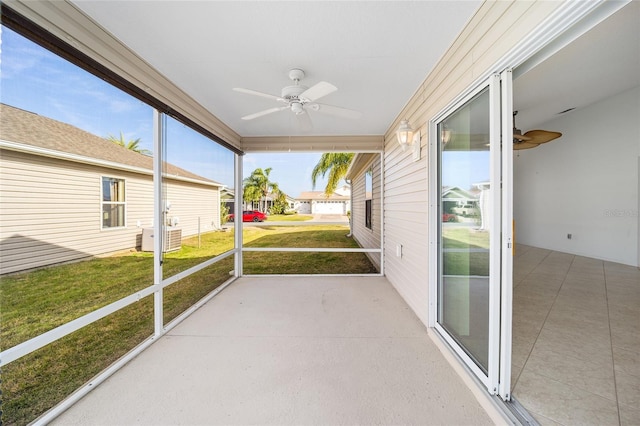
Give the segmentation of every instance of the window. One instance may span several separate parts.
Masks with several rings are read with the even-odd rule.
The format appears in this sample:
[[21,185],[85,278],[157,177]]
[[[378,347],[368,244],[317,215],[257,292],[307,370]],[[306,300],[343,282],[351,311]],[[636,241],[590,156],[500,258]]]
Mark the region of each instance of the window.
[[372,176],[373,172],[371,167],[365,172],[365,225],[368,229],[372,229]]
[[108,228],[125,227],[125,183],[124,179],[106,177],[102,177],[102,228]]

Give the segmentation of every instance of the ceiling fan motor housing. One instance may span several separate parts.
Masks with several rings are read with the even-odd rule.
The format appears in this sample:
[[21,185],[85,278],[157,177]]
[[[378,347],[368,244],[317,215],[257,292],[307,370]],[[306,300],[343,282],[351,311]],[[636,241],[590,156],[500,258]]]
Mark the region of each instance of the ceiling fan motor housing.
[[283,88],[281,94],[282,98],[287,100],[294,101],[299,99],[299,95],[308,89],[308,87],[300,85],[296,85],[292,86],[288,86]]

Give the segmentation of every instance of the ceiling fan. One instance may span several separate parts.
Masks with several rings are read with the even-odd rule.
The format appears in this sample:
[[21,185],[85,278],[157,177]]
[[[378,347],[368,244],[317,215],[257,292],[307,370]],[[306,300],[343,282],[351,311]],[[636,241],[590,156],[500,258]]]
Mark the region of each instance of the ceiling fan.
[[562,133],[558,132],[543,130],[531,130],[523,134],[520,129],[516,128],[515,117],[519,112],[514,110],[513,114],[514,118],[513,139],[514,147],[513,145],[514,150],[529,149],[534,148],[542,144],[558,138],[562,136]]
[[354,119],[359,118],[362,114],[357,111],[336,106],[318,103],[317,100],[336,91],[337,87],[329,83],[322,81],[310,87],[299,84],[305,75],[304,71],[297,69],[291,69],[288,74],[289,77],[295,84],[283,88],[281,92],[281,96],[278,96],[244,88],[233,88],[234,91],[247,94],[271,99],[286,105],[271,108],[241,117],[244,120],[250,120],[284,110],[289,110],[301,120],[306,120],[306,124],[310,127],[310,122],[307,111],[315,111],[343,118]]

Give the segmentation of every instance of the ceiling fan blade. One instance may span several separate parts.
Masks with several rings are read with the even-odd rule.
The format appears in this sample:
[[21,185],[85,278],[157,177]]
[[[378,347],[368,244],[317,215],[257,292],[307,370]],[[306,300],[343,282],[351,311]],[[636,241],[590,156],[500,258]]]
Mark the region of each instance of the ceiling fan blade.
[[270,114],[287,109],[290,107],[288,105],[280,107],[276,107],[261,111],[256,113],[241,117],[242,120],[250,120],[263,116]]
[[303,112],[303,113],[295,115],[297,123],[298,126],[300,130],[304,132],[308,132],[312,130],[313,126],[310,116],[307,112]]
[[532,130],[525,133],[525,136],[531,138],[529,142],[537,144],[545,143],[558,138],[562,136],[562,133],[558,132],[542,130]]
[[321,113],[337,116],[343,118],[353,119],[357,119],[363,116],[361,112],[345,108],[330,105],[315,103],[307,106],[314,111],[317,111]]
[[302,99],[306,99],[310,101],[314,101],[336,91],[337,87],[327,82],[321,81],[303,92],[298,97]]
[[249,89],[241,88],[233,88],[234,91],[241,93],[249,94],[251,95],[258,96],[279,101],[283,101],[285,100],[281,97],[261,92]]

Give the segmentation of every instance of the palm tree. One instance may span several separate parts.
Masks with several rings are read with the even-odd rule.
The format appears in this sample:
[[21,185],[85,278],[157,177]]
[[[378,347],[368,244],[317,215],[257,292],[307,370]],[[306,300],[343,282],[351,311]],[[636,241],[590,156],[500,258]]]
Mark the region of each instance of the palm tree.
[[281,193],[277,183],[269,181],[269,175],[272,170],[270,167],[265,169],[258,168],[253,171],[250,176],[244,179],[243,184],[243,196],[246,201],[258,201],[263,200],[263,206],[261,211],[266,214],[267,206],[267,195],[271,193],[277,196]]
[[322,175],[323,179],[327,172],[329,172],[327,184],[325,188],[325,195],[329,196],[334,193],[340,180],[344,178],[354,156],[354,153],[324,153],[312,171],[312,184],[314,189],[315,187],[318,176]]
[[122,132],[120,132],[120,138],[116,138],[116,137],[110,134],[107,138],[108,140],[117,144],[124,147],[129,150],[146,155],[153,155],[152,151],[148,150],[149,149],[140,148],[139,143],[140,145],[140,138],[133,140],[125,141],[124,136]]

